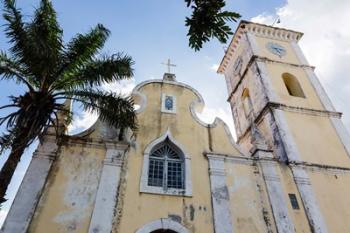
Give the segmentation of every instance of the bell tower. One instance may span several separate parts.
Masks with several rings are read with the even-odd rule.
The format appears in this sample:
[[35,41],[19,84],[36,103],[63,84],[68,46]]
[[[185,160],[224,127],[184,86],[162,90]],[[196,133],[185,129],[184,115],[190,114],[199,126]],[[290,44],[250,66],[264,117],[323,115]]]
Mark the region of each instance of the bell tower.
[[318,182],[322,183],[322,175],[309,174],[308,166],[318,168],[323,172],[322,168],[350,169],[350,138],[340,118],[342,114],[335,110],[314,72],[315,68],[308,63],[299,47],[298,42],[303,35],[299,32],[246,21],[241,21],[227,50],[218,69],[218,73],[224,74],[228,91],[228,102],[230,103],[236,130],[238,144],[248,151],[254,147],[251,135],[253,125],[257,127],[273,154],[274,158],[283,168],[287,168],[298,190],[303,203],[310,227],[316,232],[328,232],[329,224],[325,219],[328,214],[322,211],[330,200],[323,200],[319,193],[322,186],[318,187]]
[[[230,103],[239,144],[248,151],[252,146],[250,142],[250,131],[251,121],[255,122],[264,135],[271,149],[275,150],[275,156],[282,161],[289,162],[301,160],[312,163],[319,163],[337,166],[343,164],[344,160],[348,162],[350,147],[350,141],[349,136],[340,119],[342,114],[336,111],[316,76],[314,71],[315,67],[311,66],[306,60],[298,44],[299,39],[304,35],[299,32],[250,22],[242,21],[236,31],[217,72],[225,75],[229,95],[228,102]],[[294,147],[298,148],[298,156],[290,151]]]

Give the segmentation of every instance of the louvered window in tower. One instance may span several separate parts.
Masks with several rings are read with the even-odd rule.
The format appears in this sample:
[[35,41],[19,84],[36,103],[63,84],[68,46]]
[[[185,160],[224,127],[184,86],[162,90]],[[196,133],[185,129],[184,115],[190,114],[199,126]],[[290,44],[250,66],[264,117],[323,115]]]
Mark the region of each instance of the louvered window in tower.
[[174,147],[167,138],[164,142],[158,145],[152,150],[149,158],[148,181],[148,185],[151,186],[162,187],[166,190],[170,188],[179,189],[184,189],[184,162],[182,153]]

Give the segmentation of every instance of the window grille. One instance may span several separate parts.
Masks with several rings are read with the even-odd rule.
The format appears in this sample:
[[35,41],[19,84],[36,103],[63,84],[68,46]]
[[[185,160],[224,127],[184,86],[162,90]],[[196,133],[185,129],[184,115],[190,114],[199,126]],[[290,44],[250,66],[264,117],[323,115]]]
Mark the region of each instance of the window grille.
[[148,175],[148,185],[151,186],[163,187],[165,190],[169,188],[180,189],[184,189],[184,166],[183,155],[170,144],[169,140],[167,140],[158,146],[152,151],[150,155]]

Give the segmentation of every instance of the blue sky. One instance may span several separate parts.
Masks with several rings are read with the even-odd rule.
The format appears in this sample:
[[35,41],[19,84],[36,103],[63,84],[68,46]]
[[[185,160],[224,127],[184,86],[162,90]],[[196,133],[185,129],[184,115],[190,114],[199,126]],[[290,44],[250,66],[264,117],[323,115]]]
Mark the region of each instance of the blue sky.
[[[87,32],[90,28],[98,23],[102,23],[111,31],[111,35],[103,51],[110,54],[117,52],[125,52],[134,58],[135,80],[128,84],[133,85],[147,79],[160,78],[166,69],[161,63],[170,58],[178,66],[172,70],[176,73],[178,80],[189,84],[202,93],[205,100],[210,107],[214,109],[220,106],[222,112],[229,111],[226,102],[227,93],[223,78],[212,69],[213,65],[218,63],[223,55],[223,45],[214,40],[206,45],[200,52],[196,52],[188,47],[188,41],[186,36],[187,30],[184,25],[184,20],[190,13],[183,0],[149,0],[145,1],[133,0],[102,0],[98,1],[88,0],[52,0],[58,15],[58,19],[64,31],[64,40],[69,41],[76,33]],[[275,8],[281,6],[282,2],[278,0],[260,1],[250,1],[244,0],[234,1],[228,0],[226,9],[242,13],[243,18],[248,19],[264,12],[273,12]],[[3,207],[2,213],[0,213],[0,225],[7,211],[15,193],[28,165],[35,146],[32,146],[25,154],[17,170],[14,181],[9,188],[8,201]],[[0,86],[0,105],[7,103],[9,95],[17,95],[23,93],[24,88],[12,82],[1,81]],[[17,0],[17,4],[28,18],[39,1],[35,0]],[[2,26],[0,30],[0,49],[5,50],[9,47]],[[92,124],[92,120],[81,119],[74,131],[80,131],[87,124]],[[0,158],[0,167],[7,156],[3,155]],[[4,25],[4,21],[1,17],[0,25]],[[231,27],[235,29],[236,24],[232,22]],[[79,108],[75,107],[75,111],[79,112]]]
[[[207,106],[202,117],[210,121],[217,115],[221,117],[232,127],[232,121],[229,108],[226,102],[227,95],[224,78],[216,73],[214,68],[219,64],[224,53],[223,45],[214,40],[206,44],[200,52],[196,52],[188,47],[187,30],[184,25],[184,20],[190,13],[183,0],[149,0],[145,1],[127,0],[102,0],[98,1],[86,0],[52,0],[58,14],[58,19],[64,31],[64,38],[66,42],[76,33],[85,32],[98,23],[102,23],[111,30],[111,35],[103,51],[110,54],[117,52],[124,52],[132,56],[135,62],[135,79],[124,86],[131,89],[136,84],[144,80],[156,78],[161,78],[166,69],[161,63],[170,58],[177,66],[174,70],[178,80],[192,86],[202,94]],[[350,112],[347,107],[347,101],[350,96],[350,83],[344,74],[349,73],[347,66],[350,56],[350,35],[346,26],[349,21],[350,3],[345,0],[334,1],[330,0],[263,0],[227,0],[227,10],[237,11],[242,15],[242,19],[251,20],[270,24],[278,16],[282,21],[281,26],[304,32],[305,36],[301,44],[311,64],[317,67],[316,71],[338,110],[345,112],[345,125],[350,126],[349,116]],[[7,96],[23,93],[24,89],[14,83],[0,81],[0,105],[7,103]],[[28,164],[33,146],[25,155],[16,174],[16,180],[11,184],[9,198],[12,199]],[[17,0],[18,5],[23,9],[25,15],[29,16],[39,1],[27,0]],[[93,124],[85,114],[76,120],[75,131],[81,130],[83,125]],[[3,31],[4,27],[0,27],[0,49],[4,50],[9,47]],[[0,213],[0,225],[10,205],[10,200]],[[6,157],[0,156],[0,167]],[[236,27],[236,23],[231,23],[232,29]],[[0,18],[0,25],[4,24],[4,20]],[[338,24],[332,24],[335,17]]]

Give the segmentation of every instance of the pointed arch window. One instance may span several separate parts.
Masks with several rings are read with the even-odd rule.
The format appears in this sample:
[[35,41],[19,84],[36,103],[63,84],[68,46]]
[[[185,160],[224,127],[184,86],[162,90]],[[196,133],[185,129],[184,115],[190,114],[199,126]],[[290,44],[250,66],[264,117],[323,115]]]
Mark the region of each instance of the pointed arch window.
[[296,77],[291,74],[287,73],[283,73],[282,76],[284,83],[289,94],[289,95],[297,97],[306,98],[306,97],[299,82]]
[[150,143],[146,148],[144,154],[141,179],[140,182],[140,192],[147,193],[171,195],[192,196],[191,166],[191,158],[186,154],[183,146],[174,140],[169,130],[164,135]]
[[148,185],[151,186],[162,187],[165,191],[169,188],[182,189],[184,188],[184,161],[182,152],[177,149],[167,138],[164,142],[158,145],[152,150],[149,158],[148,181]]

